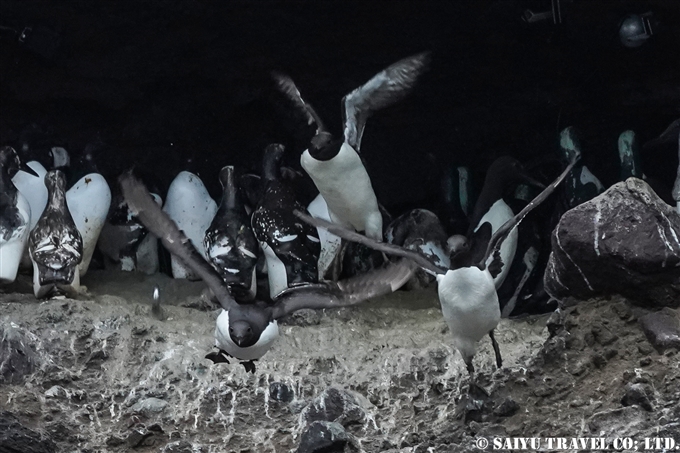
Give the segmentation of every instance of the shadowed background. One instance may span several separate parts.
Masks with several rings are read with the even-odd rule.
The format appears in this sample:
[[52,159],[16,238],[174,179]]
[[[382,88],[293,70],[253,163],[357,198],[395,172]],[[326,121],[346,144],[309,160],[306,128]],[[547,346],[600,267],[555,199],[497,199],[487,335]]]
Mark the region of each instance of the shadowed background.
[[[8,38],[0,42],[0,143],[16,143],[26,125],[34,122],[49,131],[50,139],[65,146],[76,160],[86,144],[98,138],[105,144],[94,154],[100,170],[110,181],[132,164],[163,192],[180,169],[198,171],[214,198],[219,199],[218,170],[224,165],[238,165],[245,171],[259,171],[263,147],[274,141],[287,145],[286,163],[299,168],[299,155],[305,148],[305,133],[268,76],[273,69],[288,73],[334,133],[341,134],[341,97],[396,60],[423,50],[432,50],[432,67],[408,99],[375,115],[368,122],[362,148],[379,200],[398,214],[405,207],[430,207],[438,196],[442,172],[453,165],[471,165],[478,185],[493,158],[508,153],[526,162],[555,153],[558,130],[572,124],[582,131],[585,161],[607,186],[618,179],[617,136],[632,127],[643,142],[660,134],[680,113],[680,73],[676,67],[680,48],[680,5],[677,0],[563,1],[563,25],[554,25],[551,20],[529,25],[521,20],[523,10],[543,11],[551,8],[548,0],[400,1],[171,1],[149,0],[108,2],[33,0],[0,0],[0,25],[20,29],[28,25],[53,30],[60,45],[48,59]],[[653,11],[660,23],[654,36],[637,50],[623,47],[618,38],[618,26],[627,14]],[[643,155],[644,172],[671,187],[677,166],[677,151],[670,148]]]

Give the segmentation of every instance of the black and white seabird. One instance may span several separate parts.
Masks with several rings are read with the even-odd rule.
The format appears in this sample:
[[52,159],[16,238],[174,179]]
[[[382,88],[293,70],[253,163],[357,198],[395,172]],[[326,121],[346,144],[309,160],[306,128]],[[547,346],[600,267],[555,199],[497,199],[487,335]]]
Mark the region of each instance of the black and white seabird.
[[564,179],[574,165],[578,157],[577,155],[559,177],[536,197],[519,213],[502,225],[492,236],[481,259],[473,260],[470,248],[463,236],[458,244],[450,244],[456,249],[451,256],[451,268],[444,269],[436,265],[419,253],[398,246],[377,241],[320,219],[313,218],[299,211],[295,214],[312,225],[325,227],[331,232],[346,240],[358,242],[386,253],[409,259],[426,270],[437,275],[438,293],[443,315],[450,329],[455,347],[460,351],[471,377],[474,372],[472,359],[476,351],[478,343],[487,333],[491,338],[495,353],[497,366],[501,368],[502,362],[500,350],[493,334],[501,315],[494,279],[501,270],[502,264],[500,249],[503,241],[528,213],[546,199]]
[[282,291],[293,286],[318,282],[318,261],[321,249],[321,245],[316,228],[300,221],[292,212],[296,209],[304,209],[297,199],[294,191],[290,184],[281,177],[280,166],[285,149],[281,144],[270,144],[265,150],[263,160],[263,177],[264,186],[261,198],[251,217],[252,228],[266,259],[270,296],[274,301]]
[[29,251],[33,266],[33,281],[34,293],[37,299],[55,294],[76,297],[80,284],[80,273],[78,267],[83,257],[83,241],[66,203],[66,177],[60,170],[50,170],[45,177],[45,182],[48,192],[48,203],[35,227],[30,233],[29,242]]
[[222,198],[216,214],[206,232],[204,240],[204,246],[209,260],[230,288],[230,293],[239,301],[249,301],[255,299],[257,287],[256,267],[260,250],[251,226],[251,217],[247,211],[239,193],[235,168],[231,166],[226,166],[221,169],[219,177],[223,190]]
[[366,122],[370,115],[403,99],[413,88],[418,78],[427,66],[429,59],[429,53],[422,53],[400,60],[380,72],[363,85],[357,88],[345,96],[342,101],[344,126],[344,136],[342,140],[336,140],[326,128],[310,104],[306,103],[291,78],[285,75],[276,73],[273,75],[280,89],[307,116],[308,124],[316,127],[316,132],[307,150],[302,153],[301,164],[313,180],[327,204],[331,221],[364,233],[375,240],[382,240],[383,230],[383,221],[370,178],[359,154],[361,142]]
[[269,350],[278,336],[277,320],[303,308],[319,309],[354,305],[367,299],[389,293],[399,288],[413,275],[414,267],[408,260],[399,260],[373,272],[338,282],[326,282],[285,289],[273,304],[257,300],[250,303],[238,304],[230,292],[229,287],[169,216],[158,207],[144,185],[129,173],[125,173],[119,180],[124,196],[143,224],[154,234],[159,237],[163,244],[170,252],[184,263],[206,283],[223,309],[217,320],[215,339],[218,352],[206,356],[215,362],[226,360],[225,354],[245,361],[246,370],[254,371],[252,360],[258,359]]
[[29,237],[31,222],[31,210],[29,202],[26,198],[17,188],[12,180],[20,169],[32,174],[31,178],[38,176],[31,168],[23,164],[14,148],[7,146],[0,148],[0,283],[9,283],[14,281]]
[[[487,171],[484,184],[473,210],[467,235],[472,250],[477,252],[472,259],[478,259],[486,249],[486,245],[490,237],[504,224],[516,215],[503,198],[508,189],[514,190],[519,183],[524,183],[543,188],[542,184],[531,177],[527,171],[522,167],[521,163],[511,156],[502,156],[494,160]],[[518,235],[517,229],[513,229],[508,234],[508,238],[500,243],[500,253],[503,265],[501,271],[494,279],[497,289],[501,286],[508,274],[517,249]]]

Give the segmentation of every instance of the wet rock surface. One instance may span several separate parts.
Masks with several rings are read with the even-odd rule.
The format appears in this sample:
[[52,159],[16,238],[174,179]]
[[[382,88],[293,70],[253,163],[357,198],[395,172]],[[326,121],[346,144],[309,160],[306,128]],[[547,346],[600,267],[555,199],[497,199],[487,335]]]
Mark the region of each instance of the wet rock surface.
[[[0,294],[0,324],[14,323],[37,356],[36,367],[18,383],[0,383],[0,411],[33,440],[55,445],[52,451],[129,452],[271,452],[338,451],[447,453],[453,451],[476,451],[475,440],[480,437],[576,437],[667,436],[680,441],[680,373],[676,349],[657,352],[638,323],[648,312],[621,298],[583,301],[551,317],[551,338],[546,325],[549,315],[518,320],[503,320],[496,333],[506,367],[495,371],[493,349],[486,338],[475,358],[476,384],[468,396],[469,378],[458,352],[453,349],[433,290],[400,292],[353,309],[326,310],[314,325],[283,325],[280,341],[257,364],[256,374],[247,373],[239,364],[214,366],[203,355],[212,349],[216,310],[202,311],[182,305],[201,296],[202,285],[157,277],[126,281],[126,298],[112,295],[122,282],[95,270],[84,280],[89,292],[82,300],[53,300],[39,303],[29,294]],[[152,285],[178,285],[176,294],[165,307],[167,321],[159,321],[150,314]]]
[[31,346],[30,333],[23,332],[18,325],[11,322],[5,322],[0,324],[0,383],[20,383],[26,375],[31,374],[35,369],[38,363],[38,358]]
[[551,254],[545,274],[545,287],[549,294],[558,299],[569,297],[584,299],[591,297],[613,294],[620,294],[641,305],[680,307],[680,214],[660,199],[643,180],[630,178],[624,182],[617,183],[599,196],[568,211],[561,219],[553,233]]
[[321,421],[314,421],[302,435],[299,448],[297,449],[297,453],[343,453],[346,451],[358,451],[357,449],[351,448],[346,449],[349,441],[349,436],[341,424],[333,422]]
[[674,348],[680,351],[680,313],[676,310],[665,308],[657,312],[647,314],[640,318],[639,322],[643,330],[654,347],[660,351],[664,351],[668,348]]
[[58,451],[57,447],[53,441],[37,432],[22,425],[12,413],[4,411],[0,411],[0,453],[13,453],[17,452],[26,453],[54,453]]

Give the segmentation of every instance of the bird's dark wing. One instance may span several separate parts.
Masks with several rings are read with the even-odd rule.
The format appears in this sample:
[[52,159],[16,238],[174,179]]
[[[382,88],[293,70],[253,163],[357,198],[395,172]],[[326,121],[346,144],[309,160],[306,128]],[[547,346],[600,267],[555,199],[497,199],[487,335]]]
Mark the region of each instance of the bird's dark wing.
[[437,266],[424,256],[417,252],[395,245],[383,242],[379,242],[360,234],[322,219],[312,217],[305,213],[299,210],[294,210],[294,214],[299,218],[308,223],[316,227],[324,228],[333,234],[349,241],[356,242],[379,251],[411,260],[419,266],[435,274],[445,274],[448,269],[443,269]]
[[277,298],[273,313],[275,319],[285,316],[297,310],[306,308],[311,309],[334,308],[358,304],[366,300],[394,292],[406,283],[413,275],[416,267],[410,260],[402,259],[395,262],[390,262],[384,267],[337,282],[327,282],[299,287],[290,288],[283,291]]
[[470,258],[472,263],[477,263],[484,257],[490,240],[492,236],[492,228],[491,223],[485,222],[475,231],[469,236],[468,242],[470,245]]
[[344,133],[346,142],[358,152],[360,148],[363,132],[367,118],[375,111],[386,107],[403,99],[414,87],[417,79],[427,66],[429,62],[429,51],[405,58],[391,65],[374,76],[368,82],[352,91],[343,98],[343,113]]
[[[495,249],[500,247],[500,245],[510,232],[524,219],[527,214],[549,197],[556,188],[564,179],[581,157],[579,152],[574,152],[572,156],[570,163],[560,175],[555,180],[530,202],[516,215],[504,224],[494,233],[489,241],[484,255],[477,265],[483,269],[487,266],[485,264],[491,254],[494,254]],[[500,259],[500,253],[497,258]]]
[[142,182],[133,176],[130,172],[125,172],[119,179],[121,189],[130,209],[136,214],[143,225],[161,240],[166,249],[178,258],[201,278],[206,283],[225,310],[231,308],[235,302],[221,278],[215,270],[196,249],[187,236],[179,229],[174,221],[159,207]]
[[317,134],[321,131],[325,130],[323,123],[311,105],[304,101],[300,93],[293,80],[288,76],[282,73],[276,72],[272,72],[272,76],[277,85],[278,89],[306,116],[308,125],[315,125]]

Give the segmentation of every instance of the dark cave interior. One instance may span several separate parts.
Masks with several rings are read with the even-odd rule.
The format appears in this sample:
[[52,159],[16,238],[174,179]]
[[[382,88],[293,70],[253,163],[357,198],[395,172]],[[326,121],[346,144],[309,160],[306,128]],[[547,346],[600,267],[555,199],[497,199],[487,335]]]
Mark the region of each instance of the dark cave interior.
[[[95,162],[110,183],[132,164],[163,192],[180,169],[198,172],[214,198],[219,200],[218,170],[225,165],[236,165],[244,171],[259,171],[263,148],[272,141],[287,145],[286,163],[297,168],[307,138],[269,77],[272,70],[288,73],[334,132],[341,132],[340,99],[390,63],[417,52],[432,51],[431,68],[408,99],[374,115],[368,123],[362,149],[379,200],[396,214],[405,207],[430,207],[438,196],[442,173],[454,165],[469,165],[478,184],[492,159],[506,153],[528,163],[556,153],[558,131],[572,124],[582,133],[585,161],[607,186],[618,180],[617,136],[625,129],[633,129],[643,143],[657,136],[680,115],[680,4],[677,0],[561,1],[562,23],[522,21],[524,10],[549,11],[551,0],[400,1],[215,1],[179,0],[99,1],[0,0],[0,25],[19,31],[30,25],[40,43],[21,43],[5,34],[0,42],[0,143],[17,144],[26,125],[36,123],[44,130],[43,145],[63,144],[76,160],[87,144],[100,140]],[[656,23],[653,36],[638,48],[623,47],[617,30],[627,14],[653,12]],[[670,147],[642,155],[645,173],[671,188],[677,168],[677,149]]]

